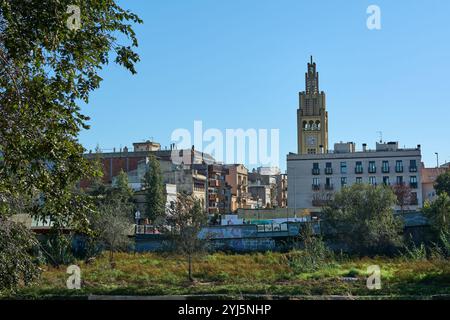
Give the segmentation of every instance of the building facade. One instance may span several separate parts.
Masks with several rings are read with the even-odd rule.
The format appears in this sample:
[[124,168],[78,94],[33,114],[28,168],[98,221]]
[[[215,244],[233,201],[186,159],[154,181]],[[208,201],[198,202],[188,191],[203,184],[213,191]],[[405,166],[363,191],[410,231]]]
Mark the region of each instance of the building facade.
[[226,176],[226,180],[227,184],[231,187],[231,201],[230,208],[231,212],[235,212],[240,208],[248,208],[251,202],[251,197],[248,190],[248,169],[244,165],[240,164],[233,164],[231,165],[227,165],[228,173]]
[[421,150],[420,146],[410,149],[402,149],[398,147],[398,143],[391,142],[389,143],[377,143],[376,150],[369,150],[364,146],[362,151],[356,151],[354,143],[336,144],[334,152],[314,154],[290,154],[287,158],[287,170],[289,179],[288,200],[290,208],[306,208],[317,211],[324,205],[333,198],[334,193],[345,187],[357,183],[375,185],[384,185],[393,186],[397,184],[407,184],[411,190],[411,201],[408,207],[409,210],[417,210],[422,204]]

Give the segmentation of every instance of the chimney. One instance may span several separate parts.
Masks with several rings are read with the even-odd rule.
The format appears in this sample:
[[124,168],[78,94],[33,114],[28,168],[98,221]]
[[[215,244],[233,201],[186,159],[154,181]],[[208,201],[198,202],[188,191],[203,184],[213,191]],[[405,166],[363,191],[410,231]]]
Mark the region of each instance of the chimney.
[[363,145],[363,152],[367,152],[367,145],[365,142]]

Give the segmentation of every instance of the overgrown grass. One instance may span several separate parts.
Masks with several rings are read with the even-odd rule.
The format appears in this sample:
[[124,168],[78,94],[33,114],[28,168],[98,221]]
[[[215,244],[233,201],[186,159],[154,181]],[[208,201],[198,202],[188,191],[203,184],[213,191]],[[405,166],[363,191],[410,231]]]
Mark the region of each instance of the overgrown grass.
[[[218,253],[196,258],[194,264],[194,276],[197,281],[193,283],[187,282],[187,261],[183,256],[155,254],[116,254],[116,268],[111,270],[107,253],[90,264],[79,262],[82,272],[82,290],[70,291],[66,289],[67,276],[65,267],[55,268],[46,265],[39,281],[32,286],[21,290],[12,297],[36,299],[54,296],[80,296],[92,294],[113,295],[181,295],[224,294],[238,297],[244,294],[261,294],[291,296],[296,295],[312,296],[316,295],[389,296],[393,297],[404,296],[427,296],[441,294],[450,294],[450,264],[448,260],[406,260],[402,258],[389,259],[385,258],[342,259],[328,261],[318,270],[307,272],[299,272],[297,267],[289,263],[289,254],[275,253],[264,253],[231,255]],[[382,272],[382,290],[372,291],[366,288],[367,268],[371,265],[380,265]]]

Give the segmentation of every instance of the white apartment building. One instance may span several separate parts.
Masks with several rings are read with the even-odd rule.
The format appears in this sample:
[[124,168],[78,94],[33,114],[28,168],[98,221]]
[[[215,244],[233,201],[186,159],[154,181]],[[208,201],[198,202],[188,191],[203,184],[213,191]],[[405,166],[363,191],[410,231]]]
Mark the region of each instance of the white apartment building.
[[369,150],[365,144],[362,151],[356,151],[355,143],[341,143],[335,144],[335,150],[313,154],[288,154],[287,159],[287,172],[289,184],[288,189],[288,206],[293,209],[304,208],[313,211],[318,211],[328,200],[332,199],[334,193],[344,187],[359,183],[375,185],[386,185],[405,184],[410,186],[412,195],[410,203],[405,209],[416,210],[422,206],[421,149],[419,144],[416,148],[406,149],[399,148],[397,141],[387,143],[376,143],[376,150]]

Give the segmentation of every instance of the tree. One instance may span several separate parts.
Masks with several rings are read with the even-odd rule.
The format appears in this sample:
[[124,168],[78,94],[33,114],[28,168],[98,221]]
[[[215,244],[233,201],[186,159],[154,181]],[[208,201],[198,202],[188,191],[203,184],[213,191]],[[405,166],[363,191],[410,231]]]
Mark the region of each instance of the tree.
[[0,292],[7,290],[15,291],[22,282],[26,285],[36,279],[40,272],[38,268],[38,261],[32,257],[34,251],[37,250],[38,244],[35,238],[27,228],[21,224],[10,221],[0,217]]
[[[139,61],[139,56],[133,51],[138,45],[132,24],[142,22],[136,15],[123,9],[113,0],[102,1],[92,0],[50,0],[30,1],[0,0],[0,114],[0,148],[3,154],[3,160],[0,165],[0,217],[14,214],[13,205],[17,199],[28,199],[23,210],[37,217],[51,217],[56,229],[68,225],[77,229],[86,229],[90,226],[86,216],[92,208],[82,193],[73,192],[73,186],[81,179],[95,174],[88,161],[83,158],[84,149],[76,138],[80,130],[89,128],[85,121],[89,119],[80,112],[80,101],[88,103],[91,92],[99,87],[102,79],[98,73],[113,58],[116,63],[135,73],[134,64]],[[73,23],[77,18],[79,8],[81,24]],[[122,43],[128,39],[130,43]]]
[[434,188],[435,189],[437,194],[440,195],[444,193],[447,193],[447,195],[450,195],[450,171],[448,171],[438,176],[435,183]]
[[401,243],[401,238],[402,224],[400,220],[394,217],[394,212],[393,207],[396,202],[396,197],[390,188],[383,186],[375,186],[356,184],[336,193],[335,198],[323,209],[324,225],[324,229],[327,234],[344,243],[352,250],[361,254],[384,253],[388,253]]
[[120,170],[120,171],[117,177],[116,176],[116,181],[113,187],[113,197],[119,201],[128,203],[132,203],[133,193],[134,195],[133,189],[129,188],[128,175],[122,170]]
[[166,208],[166,200],[164,190],[164,186],[159,162],[154,155],[150,155],[149,158],[148,168],[144,176],[142,181],[143,187],[145,194],[146,205],[145,212],[145,216],[150,219],[153,223],[157,223],[160,219],[164,217]]
[[412,197],[411,188],[407,185],[403,183],[399,184],[397,184],[393,187],[393,191],[396,196],[397,200],[397,204],[400,206],[402,214],[404,211],[404,207],[410,204],[412,199]]
[[443,192],[432,202],[426,202],[424,208],[424,212],[425,216],[429,219],[430,225],[433,232],[434,237],[432,238],[438,239],[442,234],[450,236],[450,198],[447,193]]
[[191,281],[195,281],[192,274],[193,266],[192,259],[195,254],[201,252],[205,247],[207,238],[206,240],[198,236],[201,230],[207,223],[207,216],[203,211],[202,206],[200,201],[192,196],[183,193],[178,195],[174,209],[170,209],[170,216],[168,217],[167,226],[168,231],[175,245],[176,250],[188,257],[188,279]]
[[105,203],[100,206],[97,214],[92,219],[92,227],[97,241],[109,250],[109,257],[111,266],[114,267],[114,252],[121,251],[125,251],[130,248],[131,242],[128,236],[132,225],[133,207],[129,203],[118,200]]

